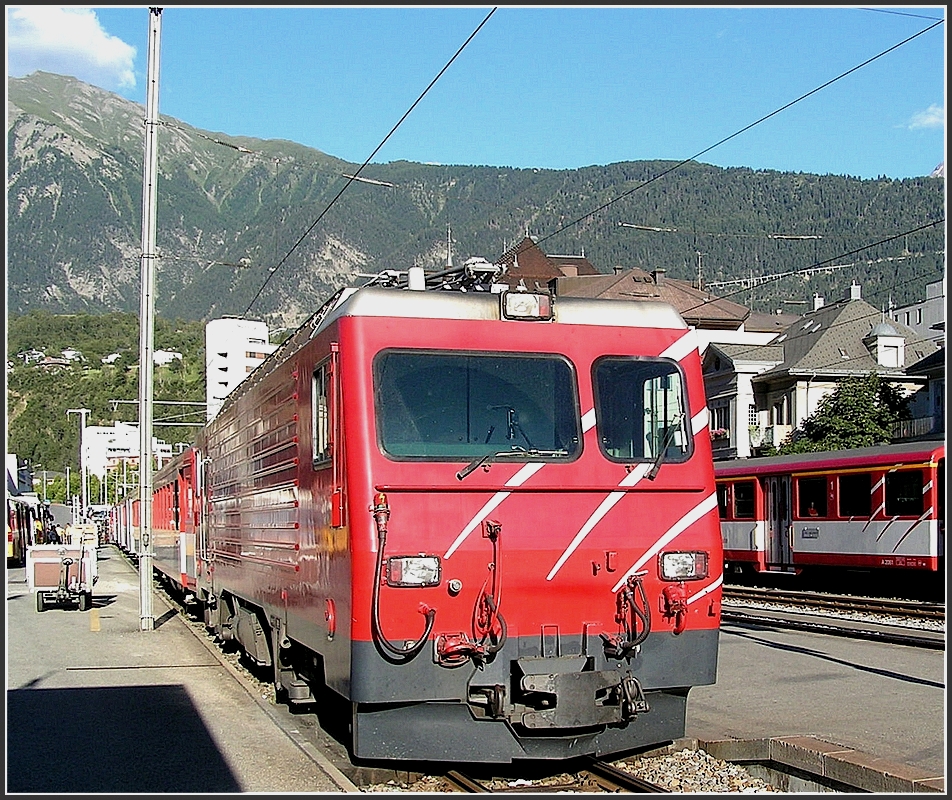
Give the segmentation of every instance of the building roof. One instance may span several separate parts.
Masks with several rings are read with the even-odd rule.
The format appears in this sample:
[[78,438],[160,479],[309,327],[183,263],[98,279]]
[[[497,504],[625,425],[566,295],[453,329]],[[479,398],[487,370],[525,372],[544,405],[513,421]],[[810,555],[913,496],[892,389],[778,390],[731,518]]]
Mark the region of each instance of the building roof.
[[711,352],[719,354],[735,365],[741,363],[757,362],[761,363],[766,362],[776,365],[782,363],[784,356],[783,345],[769,344],[760,345],[756,344],[711,342],[706,352]]
[[[874,371],[886,376],[901,377],[907,374],[905,367],[889,368],[880,365],[863,340],[880,335],[874,332],[882,319],[882,312],[861,299],[850,299],[823,306],[806,314],[774,340],[770,346],[782,345],[784,356],[781,363],[753,379],[760,381],[784,375],[813,375],[835,377],[868,373]],[[934,343],[919,336],[911,329],[898,323],[890,323],[894,331],[887,335],[901,335],[905,341],[905,364],[915,363],[936,350]]]
[[912,364],[906,369],[906,373],[912,375],[920,375],[932,378],[943,377],[945,373],[945,362],[946,350],[944,346],[940,348],[916,362]]
[[562,277],[556,279],[557,295],[586,297],[653,300],[670,304],[681,314],[687,324],[695,327],[709,329],[737,330],[751,313],[746,307],[694,287],[690,282],[666,277],[663,269],[650,273],[638,267],[595,277]]
[[800,319],[799,315],[786,312],[779,312],[770,314],[752,311],[746,319],[744,323],[745,330],[749,332],[772,332],[781,333]]
[[513,288],[522,282],[528,290],[545,289],[552,280],[568,275],[599,275],[598,270],[583,256],[564,255],[550,256],[543,252],[531,237],[527,236],[516,245],[506,251],[497,263],[505,265],[507,269],[506,274],[501,277],[500,282],[508,283]]

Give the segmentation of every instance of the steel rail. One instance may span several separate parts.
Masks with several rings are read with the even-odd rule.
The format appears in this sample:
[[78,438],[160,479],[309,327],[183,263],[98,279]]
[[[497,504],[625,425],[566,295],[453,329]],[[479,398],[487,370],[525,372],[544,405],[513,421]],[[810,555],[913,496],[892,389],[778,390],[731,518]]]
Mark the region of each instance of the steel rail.
[[781,604],[803,607],[824,609],[849,612],[856,611],[916,619],[945,620],[945,605],[941,603],[883,598],[878,598],[815,592],[796,591],[734,586],[725,586],[722,595],[725,601],[737,600]]
[[796,615],[797,611],[789,610],[785,611],[762,609],[752,609],[748,612],[722,607],[721,621],[756,625],[778,629],[802,630],[824,634],[859,639],[866,639],[892,644],[897,644],[928,649],[945,650],[944,635],[937,632],[919,631],[912,629],[899,630],[895,627],[883,627],[879,628],[863,627],[864,623],[853,620],[837,620],[826,616],[823,622],[808,620],[802,614],[795,618],[783,614]]

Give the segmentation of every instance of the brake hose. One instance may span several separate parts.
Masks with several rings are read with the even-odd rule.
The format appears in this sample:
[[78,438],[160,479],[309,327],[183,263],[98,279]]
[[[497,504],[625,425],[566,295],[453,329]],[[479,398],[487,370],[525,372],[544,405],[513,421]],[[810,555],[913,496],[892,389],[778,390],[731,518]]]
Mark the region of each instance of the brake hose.
[[430,607],[425,609],[426,626],[422,635],[413,646],[405,649],[398,647],[387,639],[382,630],[379,615],[379,594],[383,571],[384,552],[387,532],[387,522],[391,513],[384,494],[376,493],[375,504],[371,509],[375,520],[378,537],[378,547],[372,596],[372,630],[375,642],[392,656],[407,661],[416,656],[426,645],[434,624],[436,611]]

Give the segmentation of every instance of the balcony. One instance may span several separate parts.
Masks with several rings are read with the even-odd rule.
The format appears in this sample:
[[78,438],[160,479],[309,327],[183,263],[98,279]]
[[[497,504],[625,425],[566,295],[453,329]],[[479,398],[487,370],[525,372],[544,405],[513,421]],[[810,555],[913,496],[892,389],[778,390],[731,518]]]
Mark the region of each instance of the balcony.
[[910,440],[941,435],[944,431],[944,418],[938,417],[928,416],[899,421],[892,429],[892,440]]
[[762,427],[755,425],[749,426],[750,444],[751,448],[756,448],[771,445],[777,448],[790,435],[794,428],[792,425],[784,425],[777,424],[770,426]]

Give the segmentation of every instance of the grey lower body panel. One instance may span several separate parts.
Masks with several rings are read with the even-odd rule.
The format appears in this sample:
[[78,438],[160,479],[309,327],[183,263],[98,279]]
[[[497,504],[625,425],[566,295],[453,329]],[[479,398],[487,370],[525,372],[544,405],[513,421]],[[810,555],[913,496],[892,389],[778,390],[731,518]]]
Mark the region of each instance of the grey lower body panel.
[[552,760],[615,754],[653,746],[683,737],[689,687],[714,683],[716,672],[718,630],[653,634],[628,658],[608,658],[600,641],[590,639],[571,643],[563,638],[558,649],[531,637],[515,637],[487,662],[448,668],[439,664],[435,652],[424,651],[403,664],[388,663],[366,642],[354,647],[352,663],[353,756],[362,759],[506,763],[517,760]]
[[466,705],[461,703],[434,702],[379,706],[358,706],[354,717],[353,734],[353,753],[359,759],[452,762],[505,763],[521,760],[562,760],[590,755],[605,756],[648,747],[680,738],[684,733],[687,690],[679,692],[646,692],[645,697],[651,710],[619,725],[556,733],[528,732],[501,720],[475,719]]

